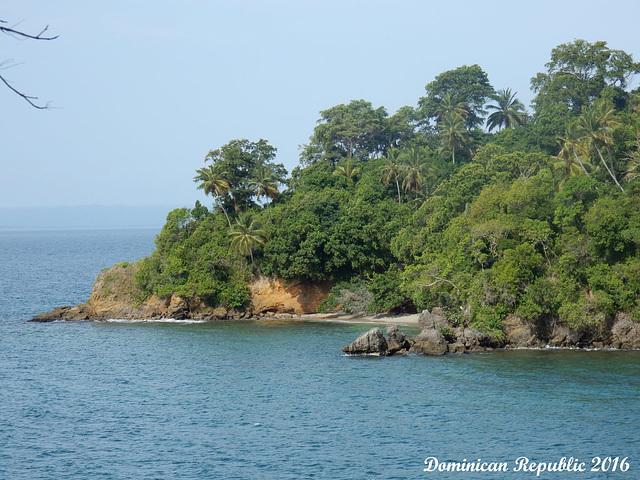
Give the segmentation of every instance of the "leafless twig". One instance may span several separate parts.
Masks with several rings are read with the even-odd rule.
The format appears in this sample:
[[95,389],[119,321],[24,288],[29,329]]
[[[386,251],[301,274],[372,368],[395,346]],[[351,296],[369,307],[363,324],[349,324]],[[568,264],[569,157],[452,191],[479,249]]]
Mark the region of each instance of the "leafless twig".
[[[49,41],[58,38],[58,35],[54,36],[44,36],[49,27],[48,25],[37,34],[32,34],[16,29],[15,25],[12,27],[4,26],[7,22],[3,20],[0,20],[0,32],[1,32],[18,39],[27,39]],[[49,109],[49,104],[43,106],[33,102],[39,98],[37,97],[27,95],[13,87],[1,74],[0,79],[8,88],[26,101],[32,106],[37,109]]]
[[16,89],[0,74],[0,79],[8,88],[28,102],[32,106],[37,109],[45,109],[49,108],[49,103],[45,106],[40,105],[36,104],[33,100],[37,100],[39,97],[29,96],[21,92]]

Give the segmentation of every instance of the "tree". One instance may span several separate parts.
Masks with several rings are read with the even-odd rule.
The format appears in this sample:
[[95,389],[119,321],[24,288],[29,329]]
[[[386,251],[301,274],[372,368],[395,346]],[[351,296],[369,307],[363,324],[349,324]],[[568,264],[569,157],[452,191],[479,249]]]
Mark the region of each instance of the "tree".
[[637,91],[632,93],[629,96],[628,106],[631,113],[640,114],[640,92]]
[[200,182],[197,188],[203,190],[206,195],[210,195],[218,200],[221,208],[227,220],[229,226],[231,229],[231,223],[229,217],[225,208],[223,199],[227,196],[230,187],[229,183],[226,179],[227,174],[221,171],[213,165],[210,165],[196,170],[197,174],[194,178],[194,182]]
[[561,137],[558,139],[561,145],[561,149],[558,155],[557,154],[558,159],[564,159],[565,162],[569,162],[573,164],[573,159],[581,167],[584,173],[588,176],[592,166],[586,159],[589,154],[588,148],[585,148],[584,142],[581,143],[579,139],[579,134],[576,127],[577,125],[575,122],[570,124],[567,128],[565,137]]
[[360,168],[354,162],[353,158],[349,157],[345,161],[342,165],[337,165],[333,172],[333,175],[340,176],[346,178],[350,185],[353,185],[356,177],[360,172]]
[[254,262],[253,250],[260,245],[264,245],[266,241],[265,233],[262,229],[261,224],[254,220],[252,216],[248,215],[236,219],[236,224],[229,233],[230,243],[231,248],[242,255],[250,255],[252,266]]
[[465,118],[466,126],[470,129],[480,125],[485,112],[483,107],[487,100],[494,92],[487,75],[479,65],[465,66],[452,70],[441,73],[431,82],[425,86],[426,96],[419,99],[419,111],[424,121],[439,117],[439,112],[443,112],[444,102],[450,102],[455,98],[456,105],[464,104],[468,114]]
[[416,112],[411,106],[403,106],[397,110],[395,114],[385,119],[385,139],[384,144],[388,152],[389,148],[397,148],[410,143],[415,140],[417,136],[416,129]]
[[[37,40],[44,41],[49,41],[58,38],[58,36],[44,36],[49,27],[48,25],[37,34],[30,34],[18,29],[2,25],[8,23],[5,21],[0,19],[0,32],[16,38]],[[32,106],[37,109],[47,109],[49,105],[42,106],[35,102],[39,97],[30,96],[13,87],[10,83],[4,76],[0,75],[0,79],[9,89],[29,103]],[[0,66],[4,66],[8,62],[3,62]]]
[[406,192],[412,191],[417,195],[420,191],[428,177],[433,175],[433,172],[431,171],[427,162],[425,153],[423,149],[416,147],[412,147],[403,156],[403,162],[401,167],[401,171],[403,180],[403,187]]
[[229,185],[228,189],[229,195],[219,198],[226,209],[232,208],[237,214],[255,205],[254,198],[257,192],[251,183],[256,177],[257,168],[266,168],[275,182],[283,183],[287,172],[282,164],[273,163],[277,149],[271,146],[265,139],[254,142],[244,139],[230,141],[219,149],[210,151],[205,158],[205,162],[209,163],[214,166],[217,171],[225,173],[225,179]]
[[398,198],[398,203],[401,203],[401,195],[399,183],[399,178],[402,173],[402,167],[400,163],[400,153],[396,148],[392,148],[387,151],[387,155],[384,159],[386,163],[380,168],[381,176],[380,181],[384,183],[385,187],[388,186],[392,179],[394,180],[396,185]]
[[537,93],[533,103],[538,114],[553,105],[562,104],[575,115],[579,115],[584,107],[590,105],[595,99],[605,95],[619,106],[623,106],[628,96],[625,90],[635,74],[640,73],[640,63],[634,62],[631,55],[621,50],[613,50],[607,47],[607,42],[601,41],[592,44],[580,39],[570,43],[562,44],[554,48],[551,53],[551,60],[546,64],[547,72],[538,74],[531,79],[532,90]]
[[613,119],[614,112],[614,108],[604,101],[599,101],[596,105],[585,109],[578,119],[577,129],[586,148],[593,148],[596,152],[601,162],[619,189],[624,191],[611,167],[607,163],[603,156],[600,146],[606,148],[614,142],[611,134],[614,126],[617,125],[617,121]]
[[636,179],[640,176],[640,139],[638,139],[635,144],[634,149],[626,154],[627,164],[625,175],[625,179],[629,182]]
[[465,126],[464,119],[459,115],[453,112],[447,112],[439,124],[440,136],[440,151],[447,154],[451,155],[452,161],[455,165],[455,159],[456,151],[468,150],[468,132]]
[[520,101],[515,98],[516,93],[512,93],[510,88],[504,90],[500,90],[492,97],[498,104],[487,105],[487,109],[495,110],[487,119],[487,127],[489,132],[496,128],[514,128],[524,123],[524,106]]
[[465,118],[469,115],[468,107],[465,102],[457,100],[457,93],[448,91],[444,94],[435,110],[438,120],[442,120],[443,117],[450,112],[458,115],[463,118]]
[[[341,104],[320,112],[321,116],[311,138],[311,142],[306,149],[312,158],[323,157],[329,160],[335,165],[340,158],[353,157],[362,160],[383,152],[386,147],[385,132],[387,113],[383,106],[375,110],[371,103],[364,100],[354,100],[347,104]],[[310,158],[308,163],[313,163],[314,159]]]
[[560,139],[564,142],[563,147],[557,157],[556,157],[558,161],[553,164],[554,171],[559,173],[560,176],[558,184],[558,189],[561,190],[568,178],[579,175],[589,175],[589,170],[593,168],[588,161],[580,159],[570,141],[566,139]]
[[265,165],[260,165],[256,168],[255,177],[249,184],[253,186],[258,197],[265,196],[269,218],[271,222],[270,204],[269,199],[275,199],[278,194],[278,182],[269,168]]

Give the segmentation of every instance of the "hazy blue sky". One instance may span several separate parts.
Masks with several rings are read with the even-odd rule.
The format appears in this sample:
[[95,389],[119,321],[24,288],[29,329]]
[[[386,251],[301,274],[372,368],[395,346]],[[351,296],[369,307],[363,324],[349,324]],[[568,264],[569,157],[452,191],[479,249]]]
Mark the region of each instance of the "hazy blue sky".
[[439,73],[466,64],[478,63],[488,74],[494,88],[512,87],[527,105],[532,98],[528,80],[544,67],[554,46],[580,38],[590,41],[606,40],[611,48],[626,50],[640,60],[640,3],[634,0],[606,4],[600,1],[467,1],[431,2],[417,0],[227,1],[184,0],[180,1],[112,0],[108,2],[23,0],[2,6],[0,18],[34,33],[47,24],[60,38],[52,42],[19,41],[2,35],[0,61],[12,59],[21,64],[1,72],[14,86],[57,108],[38,112],[5,88],[0,88],[2,110],[0,196],[0,207],[49,205],[192,205],[196,198],[203,199],[191,179],[208,151],[236,138],[266,139],[279,150],[277,159],[290,170],[298,163],[298,146],[308,141],[320,110],[361,97],[392,112],[404,105],[415,106],[426,85]]

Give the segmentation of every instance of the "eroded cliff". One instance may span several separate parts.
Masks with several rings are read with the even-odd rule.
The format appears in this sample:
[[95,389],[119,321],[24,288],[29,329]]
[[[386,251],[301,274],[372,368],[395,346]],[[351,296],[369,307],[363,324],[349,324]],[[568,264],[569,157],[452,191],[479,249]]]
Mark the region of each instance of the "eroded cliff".
[[267,315],[284,314],[302,315],[316,312],[319,304],[329,293],[329,285],[325,283],[312,284],[300,282],[287,282],[282,279],[262,277],[255,278],[249,285],[251,301],[245,308],[238,309],[210,306],[197,297],[187,298],[177,295],[173,295],[160,298],[156,294],[146,298],[135,283],[136,264],[123,263],[104,270],[97,278],[93,286],[91,294],[87,302],[72,306],[59,307],[50,312],[36,316],[32,320],[41,322],[65,320],[70,321],[115,319],[132,319],[187,318],[213,320],[229,318],[233,319]]

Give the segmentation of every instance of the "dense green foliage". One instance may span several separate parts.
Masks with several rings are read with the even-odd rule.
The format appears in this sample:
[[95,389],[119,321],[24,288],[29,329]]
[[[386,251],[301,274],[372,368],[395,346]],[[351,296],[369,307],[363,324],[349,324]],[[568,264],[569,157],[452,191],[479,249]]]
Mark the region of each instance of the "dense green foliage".
[[640,99],[627,88],[640,68],[627,53],[609,49],[603,41],[593,44],[580,40],[554,48],[547,70],[531,79],[536,96],[533,113],[528,114],[509,87],[496,92],[479,65],[465,66],[440,74],[428,85],[416,108],[405,106],[392,115],[362,99],[323,110],[307,145],[302,148],[300,163],[288,179],[282,165],[274,163],[276,150],[265,141],[234,140],[207,155],[194,180],[215,201],[212,212],[202,206],[172,211],[156,242],[157,250],[140,264],[137,281],[147,294],[195,296],[211,304],[238,308],[248,301],[247,281],[260,274],[310,282],[327,280],[335,287],[321,308],[371,312],[441,306],[454,318],[461,318],[486,331],[500,331],[502,319],[513,313],[530,322],[553,320],[573,326],[598,326],[620,311],[640,320]]

